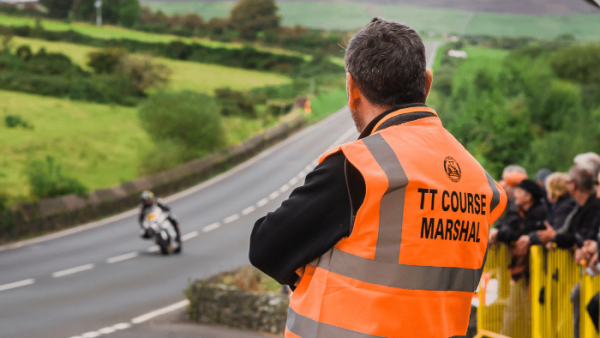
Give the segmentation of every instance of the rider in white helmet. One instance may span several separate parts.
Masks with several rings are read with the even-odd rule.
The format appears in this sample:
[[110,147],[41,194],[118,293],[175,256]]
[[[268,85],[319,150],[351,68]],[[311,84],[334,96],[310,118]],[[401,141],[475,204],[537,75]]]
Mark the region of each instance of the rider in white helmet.
[[[140,212],[138,222],[143,231],[143,222],[146,216],[148,211],[155,205],[161,208],[164,212],[168,214],[168,219],[173,225],[175,229],[177,236],[176,240],[180,242],[180,235],[179,222],[176,216],[172,214],[170,207],[165,204],[161,199],[155,198],[154,193],[150,191],[145,191],[141,193],[140,198],[141,203],[140,206]],[[146,230],[142,235],[143,238],[147,238],[150,236]]]

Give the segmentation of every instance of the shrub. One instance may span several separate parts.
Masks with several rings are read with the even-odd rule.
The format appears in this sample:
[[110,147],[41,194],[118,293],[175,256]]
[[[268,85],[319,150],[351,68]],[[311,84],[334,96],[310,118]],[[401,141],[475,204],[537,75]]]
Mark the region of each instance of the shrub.
[[183,144],[189,149],[208,152],[216,149],[224,143],[224,136],[219,106],[213,97],[189,91],[167,93],[161,92],[152,96],[141,106],[138,112],[142,125],[150,135],[160,141],[171,141]]
[[137,171],[140,176],[149,175],[171,169],[181,165],[200,154],[188,150],[182,143],[169,140],[161,140],[156,142],[156,148],[140,156],[140,161],[137,167]]
[[90,52],[88,55],[88,60],[87,65],[93,69],[95,73],[100,74],[110,74],[115,72],[118,66],[122,59],[126,54],[126,50],[119,48],[107,48],[102,50],[94,52]]
[[18,55],[24,61],[28,61],[30,60],[32,56],[32,52],[29,46],[25,45],[21,45],[23,46],[18,47],[16,51],[16,55]]
[[61,166],[56,163],[55,159],[51,156],[47,156],[45,161],[34,161],[30,163],[25,173],[28,179],[32,196],[37,199],[52,198],[74,193],[84,197],[89,190],[80,182],[74,178],[67,177],[62,174]]
[[15,128],[19,126],[22,126],[23,128],[30,129],[34,129],[32,128],[34,127],[24,120],[22,118],[20,115],[7,115],[5,118],[5,125],[9,128]]
[[589,44],[587,45],[577,45],[560,49],[553,55],[550,61],[551,67],[560,78],[577,82],[583,84],[600,84],[600,44]]
[[166,86],[169,82],[172,72],[169,68],[162,64],[154,63],[151,58],[146,56],[142,57],[134,57],[127,56],[122,57],[116,70],[118,72],[128,77],[139,92],[144,92],[151,88],[157,88],[162,86]]
[[251,98],[247,95],[243,93],[238,91],[234,91],[229,88],[221,88],[215,90],[215,94],[221,106],[221,111],[224,116],[243,116],[252,118],[256,118],[256,112],[254,108],[254,103]]

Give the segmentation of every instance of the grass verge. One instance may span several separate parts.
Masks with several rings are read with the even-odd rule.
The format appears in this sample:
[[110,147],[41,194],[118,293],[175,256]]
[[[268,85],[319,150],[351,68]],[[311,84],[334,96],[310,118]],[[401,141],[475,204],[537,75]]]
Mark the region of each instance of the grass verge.
[[[64,176],[75,177],[90,189],[95,189],[113,186],[138,177],[138,165],[142,155],[151,151],[156,147],[150,136],[140,126],[136,110],[132,108],[86,103],[6,91],[0,91],[0,151],[3,155],[0,159],[0,189],[13,197],[29,195],[27,179],[22,173],[30,161],[43,159],[48,155],[54,156],[61,164]],[[261,120],[248,120],[238,117],[225,117],[223,123],[227,126],[226,131],[227,146],[237,144],[277,122],[265,123]],[[8,128],[3,121],[7,115],[20,115],[24,120],[33,125],[33,129],[18,128]]]
[[[164,64],[173,71],[169,90],[189,90],[213,95],[214,89],[226,87],[236,90],[248,90],[255,87],[286,84],[291,82],[290,78],[279,74],[249,70],[238,68],[217,65],[175,60],[156,57],[155,61]],[[21,45],[29,45],[35,53],[41,48],[45,48],[49,52],[58,52],[69,56],[73,61],[86,69],[90,70],[86,65],[88,53],[97,48],[62,42],[53,42],[36,39],[14,37],[12,41],[15,49]]]

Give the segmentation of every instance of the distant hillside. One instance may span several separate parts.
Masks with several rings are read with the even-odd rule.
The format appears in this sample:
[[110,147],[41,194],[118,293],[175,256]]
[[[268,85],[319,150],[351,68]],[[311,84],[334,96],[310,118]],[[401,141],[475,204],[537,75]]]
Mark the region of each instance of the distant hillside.
[[[572,34],[581,39],[600,41],[600,9],[594,7],[581,0],[401,0],[353,0],[291,1],[279,0],[278,5],[283,24],[290,26],[298,24],[312,28],[342,30],[354,30],[362,27],[376,16],[405,23],[423,35],[436,36],[443,34],[509,36],[529,36],[550,39],[562,34]],[[156,10],[160,9],[167,14],[197,12],[206,20],[216,17],[228,17],[230,9],[236,4],[235,0],[217,1],[143,0],[147,6]]]
[[[600,10],[588,4],[582,0],[321,0],[309,2],[333,2],[337,3],[350,2],[366,3],[372,5],[401,5],[432,8],[444,8],[472,12],[489,12],[519,14],[540,15],[561,15],[591,13],[600,14]],[[144,2],[190,2],[199,0],[140,0]],[[281,2],[307,2],[302,0],[277,0]],[[232,2],[229,0],[209,0],[205,2]]]

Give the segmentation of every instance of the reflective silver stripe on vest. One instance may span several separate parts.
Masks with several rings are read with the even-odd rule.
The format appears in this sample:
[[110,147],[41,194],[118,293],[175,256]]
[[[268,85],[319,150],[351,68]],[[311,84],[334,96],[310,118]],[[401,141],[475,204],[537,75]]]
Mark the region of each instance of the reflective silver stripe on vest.
[[380,262],[395,263],[399,262],[402,233],[405,193],[405,189],[408,183],[408,179],[406,174],[393,149],[381,135],[378,133],[362,139],[364,143],[372,155],[387,177],[388,183],[388,187],[381,200],[380,206],[379,225],[375,256],[375,260]]
[[338,249],[333,248],[321,257],[318,267],[349,278],[363,282],[384,286],[403,289],[431,291],[450,291],[475,292],[481,277],[487,254],[487,248],[482,268],[478,269],[473,269],[450,267],[443,267],[421,266],[382,262],[353,255]]
[[492,194],[492,199],[490,205],[490,213],[493,212],[500,202],[500,194],[495,182],[491,176],[486,172],[485,172],[488,182],[492,190],[493,196]]
[[379,338],[382,336],[376,336],[362,333],[319,322],[299,314],[289,307],[286,325],[287,329],[291,332],[302,338],[361,338]]

